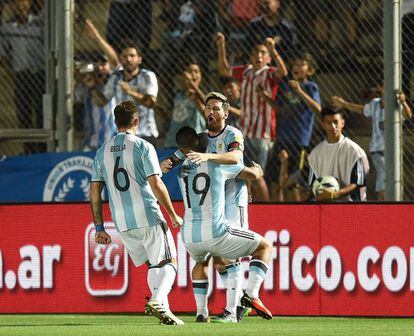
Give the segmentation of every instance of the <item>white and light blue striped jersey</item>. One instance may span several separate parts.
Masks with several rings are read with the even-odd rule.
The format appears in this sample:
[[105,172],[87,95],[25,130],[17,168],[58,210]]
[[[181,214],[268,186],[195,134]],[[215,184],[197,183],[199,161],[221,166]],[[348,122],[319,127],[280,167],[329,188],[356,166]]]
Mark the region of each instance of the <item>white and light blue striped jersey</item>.
[[92,95],[92,90],[88,90],[85,98],[84,119],[84,146],[85,146],[92,150],[96,150],[112,137],[116,132],[116,128],[113,111],[116,105],[114,97],[110,99],[106,105],[100,106],[94,103]]
[[385,146],[384,139],[384,122],[385,118],[384,110],[381,106],[381,98],[375,98],[364,106],[363,112],[366,117],[372,117],[372,133],[371,140],[369,146],[369,150],[372,154],[372,152],[384,151]]
[[98,181],[105,182],[108,192],[110,208],[113,220],[116,226],[119,231],[125,231],[138,228],[158,225],[165,220],[161,212],[160,208],[148,182],[147,178],[152,175],[162,175],[156,151],[152,145],[146,141],[128,133],[119,133],[101,147],[97,152],[94,160],[92,177],[91,181]]
[[[158,85],[156,76],[154,72],[144,69],[140,69],[138,75],[131,79],[128,83],[129,86],[140,93],[157,97],[158,91]],[[137,136],[156,137],[159,135],[155,119],[155,114],[154,110],[143,105],[136,104],[139,112],[139,124],[137,132]],[[103,90],[104,96],[108,99],[114,96],[117,104],[127,100],[132,100],[134,99],[123,91],[118,84],[120,80],[123,80],[123,72],[122,68],[114,71],[109,78]]]
[[185,207],[184,222],[181,230],[182,238],[185,243],[207,241],[221,236],[226,233],[227,221],[225,217],[225,184],[226,180],[234,178],[243,170],[244,164],[230,165],[225,165],[219,164],[209,161],[199,164],[195,164],[186,159],[181,168],[179,174],[179,183]]
[[[248,189],[245,181],[240,179],[235,179],[226,181],[226,216],[230,221],[234,215],[239,213],[239,206],[248,207]],[[240,150],[244,151],[244,142],[242,133],[237,128],[227,125],[222,131],[221,133],[213,137],[209,136],[209,140],[207,152],[212,153],[217,153],[219,154],[228,152],[232,150],[231,145],[237,142]]]

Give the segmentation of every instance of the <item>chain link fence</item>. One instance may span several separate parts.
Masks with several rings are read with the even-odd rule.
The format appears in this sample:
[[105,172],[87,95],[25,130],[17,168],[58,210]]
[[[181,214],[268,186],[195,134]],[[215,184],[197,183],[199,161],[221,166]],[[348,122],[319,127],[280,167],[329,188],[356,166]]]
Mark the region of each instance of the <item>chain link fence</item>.
[[[209,91],[220,91],[227,95],[235,109],[230,110],[229,123],[242,129],[246,139],[247,150],[253,158],[270,147],[266,171],[271,198],[286,201],[298,199],[297,187],[302,182],[297,168],[302,168],[306,153],[323,139],[324,135],[317,106],[310,107],[298,93],[298,84],[317,103],[324,107],[330,103],[344,111],[346,120],[346,135],[363,147],[369,156],[373,119],[364,115],[363,106],[380,97],[383,78],[383,12],[382,1],[376,0],[322,1],[280,0],[117,0],[84,0],[75,2],[74,34],[75,86],[74,92],[75,98],[74,123],[76,148],[80,150],[95,149],[104,138],[114,132],[110,99],[101,100],[102,87],[110,80],[110,71],[128,63],[123,51],[127,40],[132,40],[139,48],[142,61],[140,68],[152,71],[156,77],[156,85],[152,80],[145,85],[158,100],[148,108],[154,110],[156,130],[149,123],[146,128],[153,130],[143,135],[160,147],[174,147],[174,135],[179,126],[187,124],[200,131],[206,127],[199,100]],[[30,40],[39,46],[27,46],[25,51],[13,54],[8,50],[1,49],[8,62],[2,63],[1,74],[4,84],[0,92],[2,107],[0,128],[39,126],[37,98],[41,97],[43,78],[41,63],[41,37],[31,35],[38,31],[32,28]],[[249,86],[250,97],[245,98],[251,106],[240,95],[242,86],[247,85],[248,69],[242,66],[256,61],[252,68],[261,67],[259,59],[250,57],[256,44],[263,44],[269,36],[276,42],[276,48],[289,71],[276,91],[266,75]],[[403,5],[402,22],[402,51],[403,71],[402,86],[407,101],[411,107],[414,30],[414,1],[406,0]],[[414,200],[413,171],[414,128],[410,118],[406,118],[403,125],[404,181],[404,200]],[[371,161],[371,168],[368,180],[368,200],[374,200],[378,197],[375,190],[376,172]],[[2,40],[9,24],[13,3],[7,0],[2,12]],[[261,109],[264,118],[247,119],[245,109]],[[37,64],[24,68],[25,72],[19,76],[16,63],[26,60]],[[41,17],[41,1],[32,0],[31,7]],[[128,97],[128,86],[121,90],[124,97]],[[353,103],[362,107],[353,109],[345,103]],[[275,115],[270,109],[272,99],[275,103]],[[303,85],[303,76],[312,84]],[[271,66],[280,65],[274,57]],[[271,47],[273,42],[268,40],[266,45]]]
[[[43,1],[37,0],[17,0],[15,1],[1,1],[0,6],[1,15],[0,38],[0,76],[2,83],[0,91],[0,102],[1,106],[0,121],[0,129],[43,129],[42,96],[45,91],[44,29],[44,22]],[[29,143],[5,143],[0,139],[1,152],[5,155],[11,155],[17,152],[29,153],[46,150],[45,144]]]

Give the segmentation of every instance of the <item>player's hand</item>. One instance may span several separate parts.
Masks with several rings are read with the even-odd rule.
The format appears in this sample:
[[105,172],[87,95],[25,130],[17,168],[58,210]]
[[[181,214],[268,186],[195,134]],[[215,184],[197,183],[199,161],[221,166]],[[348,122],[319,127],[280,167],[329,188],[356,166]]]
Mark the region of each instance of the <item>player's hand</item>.
[[98,39],[100,35],[98,31],[91,20],[90,19],[86,19],[85,24],[86,32],[87,36],[91,38],[92,39],[96,40]]
[[301,89],[300,83],[298,81],[294,80],[289,80],[288,83],[289,87],[296,92],[299,92]]
[[128,83],[124,81],[119,81],[119,85],[122,91],[126,92],[131,89],[130,88],[130,87]]
[[174,228],[180,227],[183,223],[183,219],[180,216],[176,215],[172,217],[171,218],[172,224]]
[[324,190],[316,197],[316,201],[333,201],[333,192],[325,190]]
[[95,233],[95,242],[99,244],[102,244],[107,245],[111,243],[111,238],[109,234],[105,231],[100,231]]
[[251,194],[248,194],[248,202],[249,204],[253,202],[253,198]]
[[207,153],[202,153],[190,151],[187,155],[187,158],[192,162],[196,164],[200,164],[200,163],[208,161],[209,157],[209,154]]
[[173,164],[171,160],[172,159],[167,158],[160,163],[160,167],[163,173],[167,173],[173,168]]
[[342,108],[342,107],[344,103],[344,102],[343,98],[342,98],[338,96],[332,96],[330,99],[330,105],[331,103],[332,107],[337,108]]
[[256,167],[259,171],[259,178],[262,178],[264,175],[264,173],[261,166],[257,163],[253,161],[252,160],[253,167]]
[[218,32],[216,36],[216,44],[218,48],[222,47],[221,48],[225,46],[225,36],[222,32]]

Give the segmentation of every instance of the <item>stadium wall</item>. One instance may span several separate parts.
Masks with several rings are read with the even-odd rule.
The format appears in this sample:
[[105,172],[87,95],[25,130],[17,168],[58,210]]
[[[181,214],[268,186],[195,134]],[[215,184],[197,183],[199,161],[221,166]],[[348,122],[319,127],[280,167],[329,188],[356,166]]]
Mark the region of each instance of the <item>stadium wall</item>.
[[[414,245],[413,204],[395,204],[289,205],[251,205],[249,209],[250,224],[252,229],[264,235],[273,242],[272,260],[261,293],[262,299],[275,315],[347,315],[370,316],[414,316]],[[60,204],[0,205],[0,313],[142,312],[148,292],[145,267],[135,268],[127,257],[110,218],[107,203],[104,209],[107,228],[114,239],[112,244],[106,247],[94,244],[94,229],[91,220],[89,204]],[[178,232],[174,230],[178,248],[178,275],[170,299],[174,312],[194,312],[195,308],[190,277],[191,261],[185,251]],[[210,308],[214,314],[224,308],[225,294],[221,283],[215,272],[211,272],[213,287],[210,297]],[[174,203],[180,213],[183,209],[182,203]],[[243,262],[246,269],[248,261]]]

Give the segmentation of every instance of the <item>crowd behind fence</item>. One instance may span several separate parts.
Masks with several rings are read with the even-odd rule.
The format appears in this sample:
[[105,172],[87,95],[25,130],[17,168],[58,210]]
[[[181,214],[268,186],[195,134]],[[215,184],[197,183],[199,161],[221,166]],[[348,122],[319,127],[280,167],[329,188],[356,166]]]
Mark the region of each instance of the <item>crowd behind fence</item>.
[[[376,0],[325,1],[277,0],[112,0],[75,1],[74,22],[74,50],[75,74],[73,124],[76,150],[94,150],[109,136],[116,131],[111,110],[119,99],[139,99],[145,108],[140,134],[159,147],[175,147],[174,133],[182,124],[188,124],[200,131],[206,127],[200,100],[208,91],[224,92],[234,109],[230,110],[229,123],[245,130],[246,144],[252,155],[265,149],[270,151],[266,171],[276,172],[284,158],[283,148],[297,161],[302,161],[310,149],[324,138],[318,108],[311,109],[298,94],[298,77],[306,76],[305,84],[301,84],[303,90],[320,106],[332,105],[345,111],[346,135],[358,143],[369,153],[373,120],[357,109],[350,107],[351,103],[364,105],[381,98],[383,81],[383,12],[382,1]],[[0,128],[42,128],[42,95],[44,91],[44,5],[42,0],[11,0],[1,2],[0,51],[0,75],[2,82],[0,93]],[[278,84],[278,92],[265,81],[259,85],[251,85],[250,105],[255,104],[268,111],[269,119],[257,120],[250,130],[246,116],[247,102],[241,101],[240,92],[242,80],[248,70],[244,65],[261,60],[251,58],[251,51],[258,42],[271,49],[273,44],[289,72]],[[402,88],[407,102],[411,106],[414,30],[414,0],[405,0],[402,9]],[[403,180],[405,201],[414,199],[413,156],[414,127],[411,118],[407,116],[403,123]],[[127,55],[122,53],[126,46],[137,45],[142,62],[139,67],[141,77],[135,84],[148,91],[141,97],[132,97],[128,90],[129,76]],[[45,143],[0,140],[0,150],[6,155],[46,151]],[[371,169],[368,181],[368,199],[376,199],[375,186],[375,169]],[[271,111],[269,100],[277,101],[277,95],[284,98],[284,107],[277,106]],[[292,200],[288,187],[282,192],[284,200]],[[118,88],[112,87],[114,95],[108,94],[111,80]],[[274,56],[270,66],[280,66]],[[110,74],[115,70],[118,74],[117,79]],[[122,63],[125,72],[117,71]],[[240,118],[240,107],[244,117]],[[266,166],[266,159],[260,163]],[[295,183],[301,183],[300,176]]]

